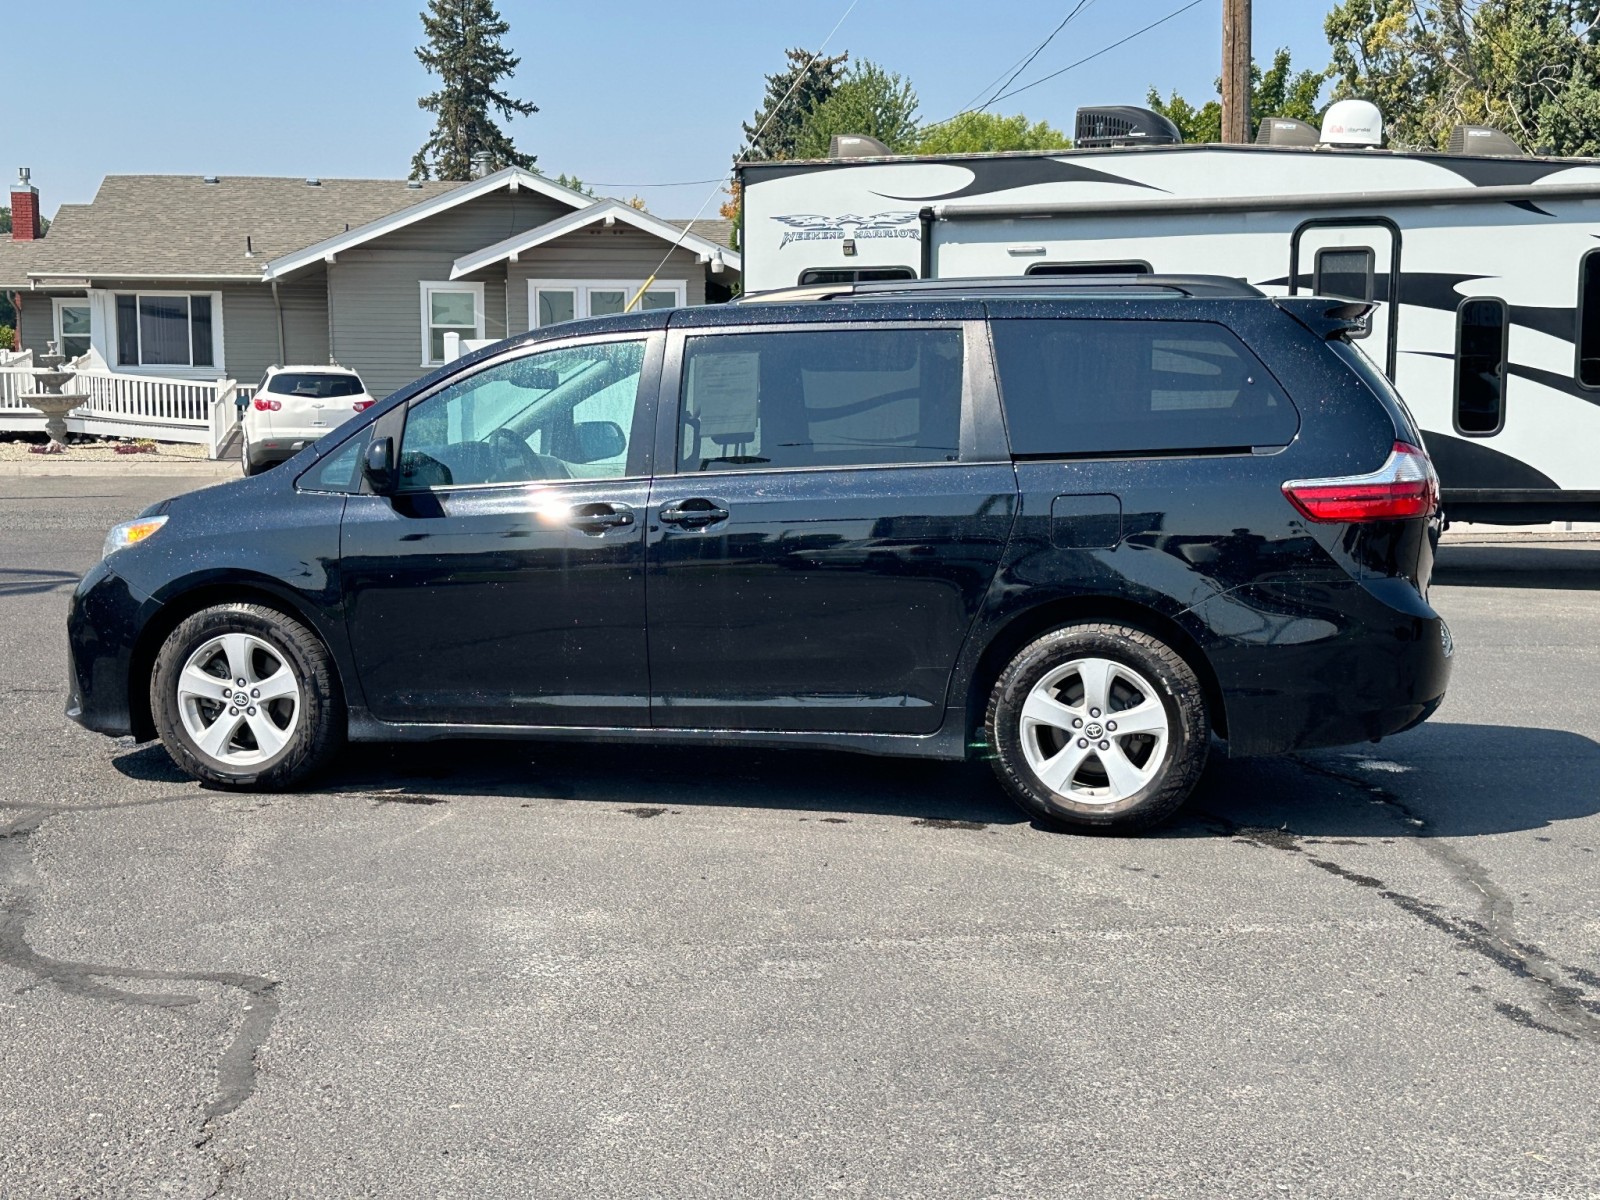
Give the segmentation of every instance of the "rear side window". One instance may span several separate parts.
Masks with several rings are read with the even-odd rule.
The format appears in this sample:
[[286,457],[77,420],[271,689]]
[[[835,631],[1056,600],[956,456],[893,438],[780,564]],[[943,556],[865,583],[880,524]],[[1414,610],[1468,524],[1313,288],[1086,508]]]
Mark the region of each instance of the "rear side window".
[[1292,404],[1258,360],[1230,330],[1210,322],[1067,320],[998,320],[992,324],[1003,406],[1014,456],[1021,457],[1220,451],[1284,445],[1294,438],[1300,420]]
[[1456,430],[1466,435],[1489,436],[1499,432],[1504,424],[1505,392],[1508,334],[1508,313],[1504,301],[1492,298],[1476,298],[1464,301],[1458,311],[1455,404]]
[[336,398],[363,394],[363,386],[358,377],[340,373],[300,373],[284,372],[274,376],[267,382],[267,390],[273,393],[317,399]]
[[963,366],[962,332],[958,329],[883,329],[875,330],[815,330],[694,337],[687,341],[677,462],[681,471],[850,466],[954,461],[958,458]]

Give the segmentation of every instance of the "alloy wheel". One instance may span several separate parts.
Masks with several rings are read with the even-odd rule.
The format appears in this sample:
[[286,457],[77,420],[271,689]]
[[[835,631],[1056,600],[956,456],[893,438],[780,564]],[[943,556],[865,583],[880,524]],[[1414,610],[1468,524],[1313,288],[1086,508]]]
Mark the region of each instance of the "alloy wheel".
[[1084,657],[1052,669],[1035,684],[1024,703],[1020,719],[1021,744],[1028,766],[1048,789],[1074,802],[1093,805],[1117,805],[1151,784],[1165,762],[1171,739],[1168,713],[1158,690],[1143,675],[1122,663],[1106,658]]
[[283,653],[265,640],[250,634],[235,632],[215,636],[191,653],[176,681],[179,712],[186,732],[201,752],[229,768],[262,765],[280,753],[294,735],[301,710],[301,686]]

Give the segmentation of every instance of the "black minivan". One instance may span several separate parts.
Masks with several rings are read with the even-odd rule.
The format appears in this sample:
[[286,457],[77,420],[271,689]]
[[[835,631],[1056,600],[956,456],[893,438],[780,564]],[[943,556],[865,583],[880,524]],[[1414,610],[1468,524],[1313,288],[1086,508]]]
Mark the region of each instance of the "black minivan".
[[1450,669],[1451,635],[1426,598],[1438,528],[1436,477],[1406,408],[1354,344],[1367,306],[1319,298],[1273,299],[1230,279],[1146,277],[903,282],[796,289],[735,303],[570,322],[484,348],[394,394],[271,473],[167,500],[109,534],[106,557],[79,584],[70,609],[71,717],[94,731],[160,740],[188,774],[221,787],[287,788],[331,761],[346,741],[476,736],[808,746],[949,759],[989,756],[1009,793],[1036,819],[1061,826],[1145,827],[1177,809],[1197,781],[1214,735],[1241,757],[1378,739],[1421,723],[1441,703]]

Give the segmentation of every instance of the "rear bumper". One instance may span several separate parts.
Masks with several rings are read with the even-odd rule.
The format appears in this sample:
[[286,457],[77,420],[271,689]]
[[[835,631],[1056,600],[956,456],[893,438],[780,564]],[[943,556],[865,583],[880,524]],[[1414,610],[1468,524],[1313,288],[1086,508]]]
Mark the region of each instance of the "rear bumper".
[[133,733],[130,711],[130,672],[137,635],[155,602],[140,597],[102,561],[82,578],[70,601],[68,620],[68,696],[66,715],[87,729],[114,737]]
[[1374,741],[1410,729],[1430,717],[1443,700],[1449,680],[1454,648],[1446,623],[1405,580],[1387,580],[1257,585],[1212,598],[1200,611],[1212,630],[1224,633],[1224,642],[1210,649],[1224,697],[1230,754],[1241,757]]

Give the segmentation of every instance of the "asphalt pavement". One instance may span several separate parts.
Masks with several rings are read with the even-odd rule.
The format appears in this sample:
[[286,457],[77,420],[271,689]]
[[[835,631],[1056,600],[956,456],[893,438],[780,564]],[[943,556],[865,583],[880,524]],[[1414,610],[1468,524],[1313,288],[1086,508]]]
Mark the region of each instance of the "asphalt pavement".
[[490,744],[355,748],[311,794],[244,796],[199,789],[159,749],[87,734],[62,717],[66,599],[112,523],[195,481],[4,478],[0,491],[0,1196],[477,1197],[791,1196],[932,1197],[1600,1197],[1600,541],[1447,544],[1434,595],[1458,642],[1453,691],[1433,722],[1379,745],[1272,760],[1213,763],[1191,807],[1171,825],[1141,838],[1060,835],[1034,828],[1007,804],[985,769],[813,753]]

